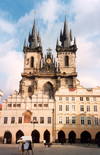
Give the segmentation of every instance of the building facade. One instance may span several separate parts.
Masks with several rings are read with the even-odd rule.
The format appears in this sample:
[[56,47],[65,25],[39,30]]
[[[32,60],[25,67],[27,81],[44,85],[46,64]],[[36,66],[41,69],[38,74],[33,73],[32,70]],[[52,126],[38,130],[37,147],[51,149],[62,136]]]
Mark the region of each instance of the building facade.
[[63,31],[64,32],[60,31],[60,43],[57,37],[56,49],[57,55],[57,61],[53,56],[49,47],[47,54],[43,58],[43,54],[41,41],[40,32],[36,30],[36,21],[34,20],[33,28],[32,29],[32,33],[29,33],[28,42],[29,42],[26,46],[26,39],[25,39],[23,48],[24,56],[24,69],[22,74],[22,78],[19,84],[19,92],[15,91],[14,90],[13,94],[8,96],[8,99],[3,101],[3,105],[1,113],[0,126],[0,137],[3,142],[5,138],[7,143],[16,143],[19,138],[24,135],[31,135],[34,143],[43,142],[44,139],[47,142],[65,142],[66,138],[70,142],[80,142],[85,143],[89,141],[93,142],[97,142],[100,136],[100,102],[100,87],[96,87],[91,89],[87,89],[81,86],[79,81],[77,80],[76,63],[76,52],[77,50],[76,39],[72,40],[72,30],[68,31],[67,20],[65,19]]

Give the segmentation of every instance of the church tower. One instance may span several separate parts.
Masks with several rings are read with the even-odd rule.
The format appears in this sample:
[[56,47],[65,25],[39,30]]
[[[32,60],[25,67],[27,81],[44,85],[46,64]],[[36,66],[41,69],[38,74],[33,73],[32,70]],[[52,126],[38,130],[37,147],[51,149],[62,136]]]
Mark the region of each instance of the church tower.
[[42,90],[44,94],[48,94],[49,96],[49,98],[54,98],[55,93],[59,88],[60,87],[64,85],[65,86],[69,88],[76,88],[76,79],[77,75],[76,70],[76,65],[75,61],[77,48],[75,37],[74,39],[74,43],[75,44],[71,45],[72,38],[72,34],[71,29],[69,34],[66,18],[65,21],[64,25],[63,34],[61,29],[60,36],[61,45],[59,45],[59,41],[57,37],[57,41],[56,48],[57,53],[58,63],[56,60],[53,56],[50,48],[46,50],[48,51],[44,57],[43,57],[41,41],[39,30],[37,36],[36,23],[34,18],[34,25],[33,23],[32,33],[29,33],[29,35],[28,39],[29,45],[26,45],[26,38],[25,38],[23,50],[24,54],[24,70],[22,74],[21,73],[22,79],[20,82],[19,92],[20,92],[22,96],[27,98],[28,97],[32,98],[33,93],[34,94],[37,94],[39,90]]
[[43,56],[42,49],[41,40],[39,31],[38,30],[38,34],[37,36],[36,23],[34,18],[34,25],[33,23],[32,33],[29,32],[29,36],[28,39],[29,45],[26,45],[26,38],[25,38],[23,50],[24,54],[24,72],[20,75],[22,76],[22,80],[20,82],[20,86],[19,91],[22,95],[23,96],[25,97],[26,95],[30,97],[34,94],[34,92],[37,88],[37,81],[35,76],[33,76],[35,72],[36,73],[38,74],[39,70],[41,66],[41,60]]
[[74,37],[74,43],[75,44],[71,45],[72,39],[72,33],[71,29],[69,34],[67,22],[66,17],[65,19],[63,31],[63,34],[61,29],[60,33],[60,37],[61,45],[59,45],[59,41],[57,37],[56,52],[57,50],[58,65],[62,76],[61,80],[62,85],[66,85],[70,88],[75,88],[76,86],[76,79],[77,75],[76,70],[76,65],[75,61],[77,48],[76,44],[76,40]]

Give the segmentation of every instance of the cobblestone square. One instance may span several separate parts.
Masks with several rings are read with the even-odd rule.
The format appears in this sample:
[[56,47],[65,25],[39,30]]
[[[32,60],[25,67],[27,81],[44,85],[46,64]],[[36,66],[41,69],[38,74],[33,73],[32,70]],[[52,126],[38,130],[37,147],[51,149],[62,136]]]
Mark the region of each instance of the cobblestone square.
[[[90,146],[87,146],[87,144],[71,144],[73,145],[68,144],[66,145],[54,144],[50,147],[49,148],[47,147],[45,148],[43,144],[35,144],[34,147],[34,155],[93,155],[97,154],[95,155],[100,155],[100,147],[99,149],[97,145],[94,145],[90,144]],[[3,145],[5,144],[0,144],[0,155],[20,155],[23,153],[19,152],[18,151],[19,145],[17,144],[9,144]],[[29,151],[29,154],[32,155],[31,151]],[[23,155],[27,153],[25,152],[24,152]]]

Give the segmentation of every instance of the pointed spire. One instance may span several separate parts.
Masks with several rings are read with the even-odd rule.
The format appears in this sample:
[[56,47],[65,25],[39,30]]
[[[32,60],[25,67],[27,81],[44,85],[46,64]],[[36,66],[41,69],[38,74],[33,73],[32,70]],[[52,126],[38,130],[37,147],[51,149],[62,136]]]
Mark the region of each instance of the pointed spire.
[[60,40],[62,43],[62,37],[63,39],[62,32],[62,28],[60,31]]
[[40,37],[39,47],[40,46],[42,46],[41,39]]
[[56,46],[59,46],[59,40],[57,36],[57,41]]
[[66,17],[65,19],[64,27],[63,36],[63,47],[69,47],[70,45],[70,38],[68,29]]
[[32,31],[32,39],[31,48],[35,48],[38,47],[37,34],[36,27],[36,23],[34,18],[34,23]]
[[72,30],[70,28],[70,41],[74,40],[72,38]]
[[37,39],[39,43],[41,39],[40,36],[40,32],[38,30],[38,34]]
[[26,47],[26,36],[24,42],[24,47]]
[[76,45],[76,38],[74,36],[74,45]]

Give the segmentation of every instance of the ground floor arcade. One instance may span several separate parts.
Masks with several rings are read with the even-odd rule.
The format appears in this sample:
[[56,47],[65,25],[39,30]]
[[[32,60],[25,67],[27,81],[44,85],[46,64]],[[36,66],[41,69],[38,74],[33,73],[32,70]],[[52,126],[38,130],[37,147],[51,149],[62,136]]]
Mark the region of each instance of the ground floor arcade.
[[[98,143],[99,140],[100,142],[100,131],[98,131],[95,135],[95,137],[93,137],[89,131],[85,130],[80,133],[80,137],[77,137],[77,133],[74,132],[76,131],[71,130],[68,134],[68,136],[66,136],[66,133],[62,130],[58,131],[57,138],[56,140],[55,137],[53,142],[53,137],[51,131],[47,129],[42,133],[40,133],[42,132],[36,129],[34,129],[30,134],[32,137],[32,141],[35,143],[40,143],[44,141],[42,140],[46,140],[46,142],[50,142],[63,143],[67,143],[65,142],[72,143],[78,143],[76,142],[85,143]],[[17,140],[22,136],[26,136],[26,135],[22,130],[18,130],[15,134],[9,130],[5,131],[2,137],[0,136],[2,140],[3,141],[0,141],[4,143],[4,139],[6,139],[6,143],[17,143]]]

